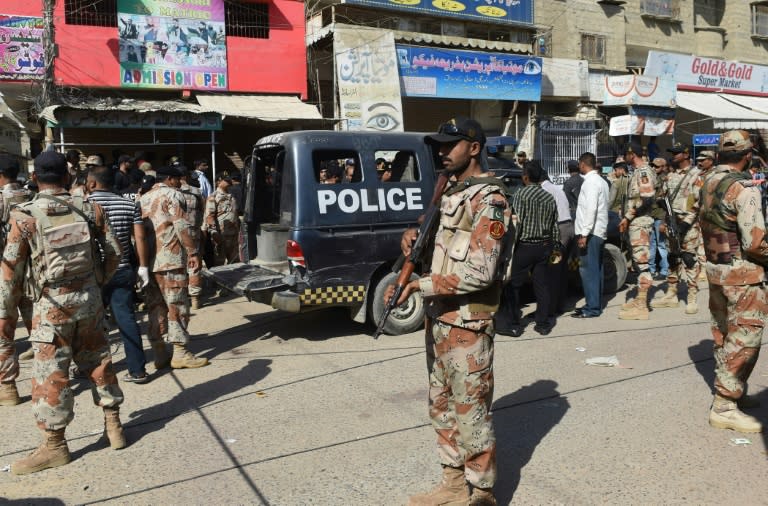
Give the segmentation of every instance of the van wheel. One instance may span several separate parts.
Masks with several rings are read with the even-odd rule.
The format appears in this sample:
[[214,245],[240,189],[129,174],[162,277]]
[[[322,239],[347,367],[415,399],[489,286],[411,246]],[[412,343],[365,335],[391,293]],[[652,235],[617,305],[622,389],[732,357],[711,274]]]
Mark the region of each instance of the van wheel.
[[604,247],[603,262],[604,275],[603,278],[603,293],[610,294],[619,291],[626,281],[627,275],[627,263],[623,253],[619,248],[612,244],[606,243]]
[[[424,325],[424,303],[421,294],[417,292],[413,294],[400,306],[393,308],[383,328],[384,333],[391,335],[400,335],[414,332]],[[369,316],[374,325],[378,325],[384,311],[384,294],[387,286],[396,284],[398,273],[389,273],[379,280],[374,291],[370,306]],[[419,278],[415,274],[411,276],[411,281]]]

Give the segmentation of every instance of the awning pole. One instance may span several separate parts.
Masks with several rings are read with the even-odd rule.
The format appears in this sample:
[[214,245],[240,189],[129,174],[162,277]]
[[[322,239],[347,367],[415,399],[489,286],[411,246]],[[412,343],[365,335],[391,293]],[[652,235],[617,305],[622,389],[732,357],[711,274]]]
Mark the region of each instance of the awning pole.
[[64,128],[60,128],[60,142],[61,146],[60,149],[61,153],[65,153],[65,149],[64,144],[65,144],[64,133]]
[[216,147],[215,130],[211,130],[211,163],[212,173],[214,185],[215,185],[217,168],[216,170]]

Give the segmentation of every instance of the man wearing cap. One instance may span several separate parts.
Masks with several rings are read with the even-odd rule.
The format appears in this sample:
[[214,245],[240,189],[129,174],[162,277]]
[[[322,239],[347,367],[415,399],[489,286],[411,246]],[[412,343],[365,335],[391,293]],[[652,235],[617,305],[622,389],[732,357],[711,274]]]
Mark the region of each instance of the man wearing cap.
[[[442,481],[432,492],[411,496],[410,506],[447,504],[496,505],[492,490],[496,478],[496,445],[490,412],[493,390],[493,313],[498,306],[501,289],[497,275],[497,264],[510,218],[510,211],[504,191],[495,180],[483,173],[480,161],[486,137],[479,122],[466,118],[455,118],[442,125],[437,133],[425,139],[435,145],[450,182],[440,201],[441,217],[435,240],[430,273],[407,284],[398,302],[403,303],[412,292],[420,292],[424,298],[428,319],[425,332],[430,379],[429,410],[433,426],[438,436],[438,451],[443,469]],[[409,255],[416,229],[408,229],[403,235],[401,245],[404,255]],[[391,285],[384,296],[388,300],[394,289]],[[467,481],[473,489],[470,497]]]
[[[99,283],[108,280],[116,270],[120,256],[120,245],[111,232],[101,207],[91,202],[73,199],[64,189],[69,177],[65,156],[46,150],[35,159],[33,178],[41,190],[32,201],[18,205],[10,212],[10,228],[0,270],[0,340],[12,342],[18,317],[17,307],[23,292],[23,281],[26,275],[35,293],[31,337],[35,352],[31,375],[32,407],[38,428],[44,432],[44,442],[30,455],[11,463],[11,473],[21,475],[67,464],[71,458],[65,437],[65,429],[74,417],[74,394],[69,385],[69,367],[73,359],[81,371],[87,371],[95,404],[104,409],[105,433],[113,449],[124,448],[126,444],[118,409],[124,398],[116,377],[103,327],[104,313]],[[103,255],[101,280],[97,279],[94,254]],[[62,249],[65,238],[79,237]]]
[[114,187],[115,193],[120,194],[131,185],[131,180],[130,173],[132,168],[133,158],[129,155],[122,154],[118,159],[117,164],[118,169],[115,174]]
[[705,177],[708,173],[715,165],[716,159],[716,155],[714,151],[708,150],[704,150],[699,153],[696,159],[697,164],[701,172],[701,176]]
[[[199,189],[190,185],[190,172],[186,166],[179,164],[174,166],[181,172],[180,185],[180,190],[185,200],[186,204],[185,217],[187,221],[193,225],[191,231],[193,238],[193,242],[197,245],[198,251],[202,251],[205,243],[202,227],[203,223],[203,214],[205,210],[205,202],[202,197]],[[199,300],[202,289],[202,282],[201,278],[202,262],[199,262],[197,266],[193,268],[188,268],[188,274],[189,278],[188,291],[191,309],[195,310],[199,309]]]
[[524,165],[528,160],[526,152],[522,151],[519,151],[516,155],[516,160],[518,165],[522,168]]
[[[702,239],[698,221],[699,197],[702,184],[701,171],[690,163],[689,148],[685,145],[678,143],[666,151],[673,154],[671,162],[674,171],[668,175],[662,191],[672,206],[670,220],[675,220],[680,246],[680,261],[673,261],[667,279],[667,290],[663,296],[652,301],[651,306],[655,308],[679,308],[678,293],[678,281],[685,280],[687,287],[687,303],[685,309],[685,314],[696,314],[698,310],[697,300],[698,286],[698,278],[701,271],[698,254]],[[664,233],[669,233],[665,224],[659,230]]]
[[[187,330],[189,318],[189,301],[187,293],[188,279],[187,268],[194,269],[200,264],[200,253],[194,239],[193,225],[185,217],[186,205],[183,195],[179,192],[181,173],[178,168],[164,166],[157,169],[156,182],[150,190],[140,197],[140,205],[146,233],[150,247],[150,281],[146,289],[145,297],[149,319],[148,336],[155,354],[154,363],[157,370],[170,366],[175,369],[201,367],[208,364],[208,359],[195,357],[187,348],[190,337]],[[170,358],[162,337],[166,334],[173,347],[173,354]]]
[[609,190],[609,210],[619,214],[622,218],[625,211],[624,209],[628,195],[628,191],[630,178],[627,172],[627,163],[624,161],[620,161],[613,164],[613,168],[614,178]]
[[[4,250],[11,208],[15,205],[29,201],[31,197],[31,191],[20,187],[17,178],[20,168],[17,158],[8,154],[0,154],[0,251]],[[12,348],[8,347],[4,341],[0,341],[0,406],[20,404],[20,398],[16,389],[15,380],[18,374],[18,364]],[[28,296],[22,296],[19,302],[19,310],[27,330],[31,335],[32,302]],[[19,360],[29,360],[33,358],[34,352],[31,348],[19,356]]]
[[621,233],[629,231],[629,240],[632,251],[632,261],[638,275],[637,296],[621,306],[618,318],[628,320],[649,320],[648,293],[653,280],[649,270],[649,259],[650,239],[653,227],[652,209],[655,204],[656,172],[643,161],[639,144],[631,141],[625,154],[625,161],[635,169],[628,183],[628,192],[623,216],[618,228]]
[[580,173],[579,166],[579,162],[575,160],[569,160],[567,163],[567,168],[570,175],[569,179],[564,182],[563,186],[563,190],[567,198],[569,204],[569,208],[572,219],[575,219],[576,211],[578,204],[578,199],[581,187],[583,183],[583,179]]
[[228,192],[232,182],[227,172],[218,174],[216,191],[207,198],[206,203],[202,229],[210,237],[215,249],[215,266],[236,263],[239,259],[239,246],[238,242],[240,222],[238,217],[235,198]]
[[700,217],[706,258],[705,268],[709,283],[709,305],[711,313],[711,330],[714,340],[715,378],[714,383],[715,393],[709,416],[709,422],[712,427],[751,433],[762,432],[761,421],[741,411],[756,404],[753,398],[747,396],[747,382],[754,367],[760,351],[764,325],[768,318],[768,300],[765,287],[765,269],[768,264],[768,250],[765,221],[760,202],[760,190],[748,179],[747,172],[752,155],[752,144],[748,132],[734,129],[721,135],[718,157],[720,163],[705,177],[701,193]]
[[[651,213],[654,219],[653,228],[653,232],[651,236],[649,263],[652,276],[656,279],[661,279],[665,280],[669,274],[669,259],[666,234],[661,232],[661,227],[665,222],[667,215],[665,209],[661,206],[655,205]],[[651,166],[655,169],[657,177],[656,192],[657,202],[664,197],[664,186],[667,176],[667,163],[664,158],[658,157],[651,162]],[[658,270],[657,267],[657,256],[658,258]]]

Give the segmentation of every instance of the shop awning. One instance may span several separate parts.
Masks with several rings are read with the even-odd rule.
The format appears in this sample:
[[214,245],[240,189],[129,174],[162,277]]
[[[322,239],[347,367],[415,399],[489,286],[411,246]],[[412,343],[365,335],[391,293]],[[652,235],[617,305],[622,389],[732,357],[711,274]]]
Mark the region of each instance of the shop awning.
[[214,112],[220,114],[224,117],[232,117],[252,119],[271,122],[299,120],[322,121],[323,118],[316,106],[305,103],[295,96],[268,95],[232,95],[218,94],[216,95],[197,95],[196,98],[202,109],[207,112]]
[[750,97],[738,95],[683,91],[677,90],[677,107],[690,110],[704,116],[711,117],[713,121],[713,127],[717,129],[761,129],[768,128],[768,98],[758,97]]
[[[436,44],[453,47],[486,49],[497,51],[506,51],[525,54],[530,53],[530,44],[500,41],[492,41],[481,39],[398,30],[392,30],[396,42],[407,42],[429,44]],[[360,29],[359,26],[342,23],[331,23],[321,28],[313,29],[309,26],[305,39],[307,46],[315,43],[332,35],[336,28]]]

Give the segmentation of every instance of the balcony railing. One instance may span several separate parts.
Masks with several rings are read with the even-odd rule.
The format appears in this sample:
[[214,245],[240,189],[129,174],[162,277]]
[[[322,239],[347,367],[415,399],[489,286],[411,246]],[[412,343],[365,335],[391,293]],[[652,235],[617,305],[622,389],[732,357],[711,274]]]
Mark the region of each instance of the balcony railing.
[[641,0],[640,7],[641,15],[660,19],[679,20],[680,14],[680,10],[676,2],[668,0]]

